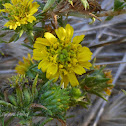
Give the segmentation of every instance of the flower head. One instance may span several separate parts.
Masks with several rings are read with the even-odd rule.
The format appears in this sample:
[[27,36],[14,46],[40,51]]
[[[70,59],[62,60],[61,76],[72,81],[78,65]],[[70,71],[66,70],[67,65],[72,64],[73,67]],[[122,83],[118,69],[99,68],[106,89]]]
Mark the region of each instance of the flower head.
[[92,66],[90,62],[92,53],[87,47],[82,47],[79,43],[83,40],[84,36],[85,35],[76,36],[71,40],[74,32],[73,27],[68,24],[67,24],[65,28],[61,27],[55,30],[56,34],[59,37],[57,38],[52,34],[48,32],[47,31],[44,35],[45,38],[40,38],[40,37],[36,39],[34,46],[35,49],[33,51],[33,58],[36,60],[41,60],[41,61],[38,66],[38,69],[40,69],[40,67],[43,72],[46,72],[46,77],[49,79],[56,78],[57,80],[60,76],[61,80],[61,84],[65,83],[64,84],[65,88],[68,84],[70,82],[71,85],[74,86],[78,85],[79,83],[76,77],[76,74],[81,75],[87,71],[83,68],[89,69]]
[[2,5],[6,8],[1,10],[0,11],[0,12],[4,12],[8,13],[8,16],[9,20],[4,26],[11,28],[9,29],[14,29],[14,31],[17,27],[23,25],[21,24],[26,24],[31,23],[35,20],[37,19],[32,15],[38,11],[39,4],[36,3],[38,2],[31,3],[34,1],[32,0],[11,0],[11,3],[6,3]]
[[33,61],[33,59],[32,59],[30,54],[29,53],[27,58],[23,57],[24,62],[19,61],[18,65],[15,67],[15,69],[18,74],[23,74],[21,75],[25,74],[26,74],[26,73],[31,65],[32,65]]

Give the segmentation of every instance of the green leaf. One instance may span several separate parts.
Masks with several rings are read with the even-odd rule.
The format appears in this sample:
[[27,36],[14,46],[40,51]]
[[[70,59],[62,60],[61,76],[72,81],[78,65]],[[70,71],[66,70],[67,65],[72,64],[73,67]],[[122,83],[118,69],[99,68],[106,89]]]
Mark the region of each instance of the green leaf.
[[5,41],[4,41],[0,39],[0,43],[9,43]]
[[113,17],[114,16],[109,16],[104,20],[108,21],[112,19]]
[[102,93],[99,93],[95,91],[90,91],[90,93],[92,93],[100,97],[106,101],[107,101],[105,97],[104,97]]
[[17,105],[16,99],[15,96],[9,95],[8,97],[11,103],[15,106]]
[[87,109],[88,107],[86,106],[90,104],[90,103],[82,101],[80,101],[77,103]]
[[56,0],[48,0],[43,9],[43,12],[45,12],[51,8],[49,7],[53,7],[52,6]]
[[31,100],[30,94],[28,90],[28,89],[25,88],[23,91],[24,97],[24,105],[29,105],[29,104]]
[[36,95],[36,88],[38,76],[38,74],[37,74],[34,80],[32,87],[32,96],[35,97]]
[[34,48],[29,45],[25,44],[20,44],[28,48],[29,49],[33,50]]
[[22,101],[23,99],[23,94],[22,90],[19,86],[19,84],[16,88],[16,93],[17,99],[17,103],[21,108],[23,105]]
[[0,105],[2,105],[8,107],[15,107],[13,105],[9,103],[2,100],[0,100]]
[[33,71],[29,70],[26,72],[26,76],[27,76],[32,79],[34,79],[36,75],[37,74]]
[[126,91],[122,89],[123,92],[126,96]]
[[42,87],[43,90],[47,90],[50,86],[54,79],[47,81]]
[[6,33],[4,33],[0,35],[0,37],[3,37],[8,34]]
[[81,0],[81,1],[84,6],[85,10],[88,8],[89,10],[89,4],[87,0]]
[[46,92],[47,93],[42,94],[42,99],[44,97],[45,98],[51,96],[52,96],[53,93],[51,89],[51,92],[50,90]]
[[10,38],[9,42],[15,41],[14,42],[18,40],[19,39],[19,35],[20,34],[16,33]]
[[43,10],[44,4],[44,3],[37,0],[37,2],[40,6],[40,10]]
[[1,30],[11,30],[11,29],[4,27],[6,28],[2,28]]
[[119,0],[115,0],[114,3],[114,11],[120,10],[124,8],[123,4],[125,3],[123,2],[122,2]]
[[19,39],[21,37],[24,32],[24,30],[20,30],[19,33]]
[[49,118],[45,120],[38,126],[43,126],[50,121],[54,119],[53,118]]
[[26,32],[29,42],[30,40],[30,44],[33,45],[34,40],[34,36],[33,31],[28,31]]

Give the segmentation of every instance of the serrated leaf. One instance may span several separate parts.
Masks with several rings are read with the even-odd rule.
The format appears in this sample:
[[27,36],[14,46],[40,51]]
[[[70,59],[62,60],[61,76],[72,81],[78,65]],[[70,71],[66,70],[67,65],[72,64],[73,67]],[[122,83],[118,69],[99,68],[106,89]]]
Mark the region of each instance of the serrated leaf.
[[43,94],[42,93],[42,97],[46,98],[47,97],[51,95],[52,94],[53,94],[52,90],[50,91],[51,90],[48,91]]
[[8,97],[11,103],[15,106],[17,105],[16,99],[15,96],[9,95]]
[[51,8],[49,7],[53,7],[52,6],[56,0],[48,0],[43,9],[43,12],[45,12]]
[[77,103],[87,109],[88,107],[86,106],[90,104],[88,102],[80,101]]
[[32,96],[35,97],[36,95],[36,88],[38,76],[38,74],[37,74],[34,80],[32,87]]
[[36,75],[37,74],[33,71],[29,70],[26,72],[26,74],[29,78],[34,79]]
[[103,96],[104,95],[95,91],[90,91],[90,93],[92,93],[100,97],[106,101],[107,101],[105,97]]
[[21,108],[23,106],[22,101],[23,97],[23,93],[20,87],[16,87],[16,92],[17,100],[17,104],[20,105]]
[[33,45],[34,40],[34,36],[33,31],[28,31],[26,32],[29,42],[30,40],[30,44]]
[[31,100],[30,94],[28,90],[28,89],[25,88],[23,91],[24,99],[24,105],[29,105],[29,104]]
[[43,90],[45,90],[49,88],[54,79],[47,81],[42,87]]
[[2,100],[0,100],[0,105],[2,105],[8,107],[15,107],[13,105],[9,103]]
[[88,7],[89,10],[89,4],[87,0],[81,0],[81,1],[84,6],[84,7],[86,11]]

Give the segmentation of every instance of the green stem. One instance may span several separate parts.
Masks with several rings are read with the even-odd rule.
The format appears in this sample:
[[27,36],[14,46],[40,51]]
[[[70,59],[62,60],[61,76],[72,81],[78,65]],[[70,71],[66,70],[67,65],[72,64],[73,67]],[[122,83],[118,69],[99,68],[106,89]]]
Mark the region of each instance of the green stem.
[[4,116],[2,119],[2,126],[4,126]]

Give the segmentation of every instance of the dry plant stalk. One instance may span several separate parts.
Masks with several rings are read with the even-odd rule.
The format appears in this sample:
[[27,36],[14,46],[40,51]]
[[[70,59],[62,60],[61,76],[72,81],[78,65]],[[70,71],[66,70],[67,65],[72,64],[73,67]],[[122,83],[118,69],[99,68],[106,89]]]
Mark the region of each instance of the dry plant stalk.
[[62,0],[53,11],[56,15],[63,14],[63,13],[67,14],[71,12],[79,12],[79,13],[93,17],[94,17],[99,20],[100,20],[98,17],[93,14],[94,13],[95,13],[102,10],[100,4],[95,0],[88,0],[89,8],[87,8],[85,9],[83,4],[82,4],[81,0],[73,0],[73,5],[72,5],[67,1],[69,0],[64,1]]
[[91,13],[94,12],[101,11],[101,7],[96,0],[88,0],[89,5],[89,9],[85,9],[81,1],[79,0],[73,0],[73,5],[74,6],[70,5],[70,9],[80,12],[82,12],[86,11]]

